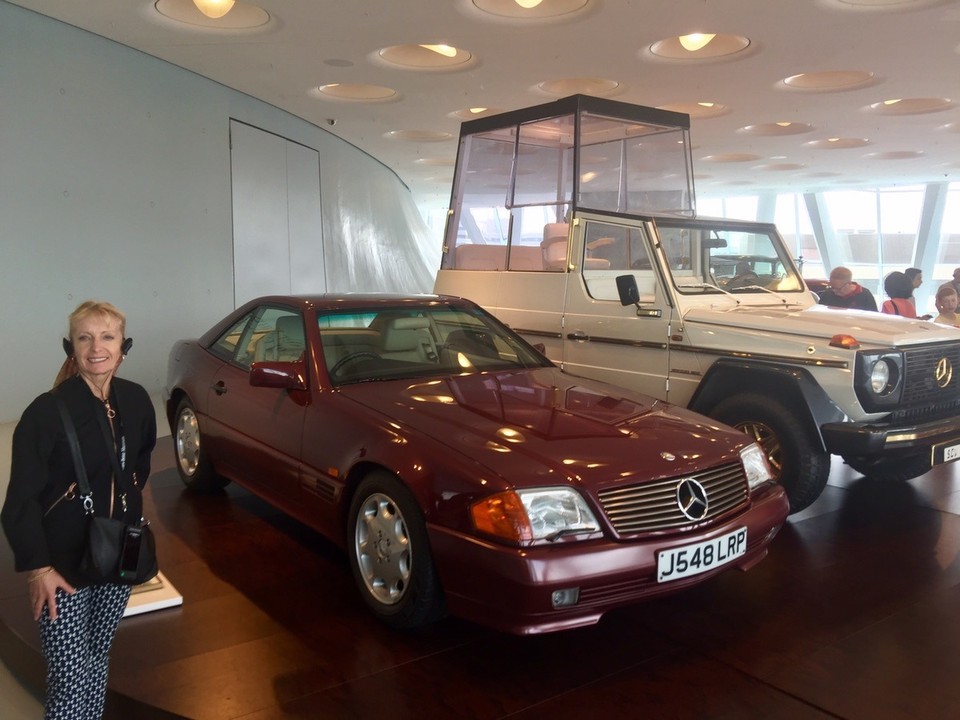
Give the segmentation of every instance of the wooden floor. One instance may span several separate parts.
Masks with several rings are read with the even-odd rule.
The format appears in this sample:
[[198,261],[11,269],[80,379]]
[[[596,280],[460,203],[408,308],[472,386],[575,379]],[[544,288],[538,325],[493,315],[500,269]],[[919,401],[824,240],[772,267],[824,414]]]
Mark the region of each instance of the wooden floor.
[[[475,720],[545,718],[840,718],[932,720],[960,715],[960,468],[941,468],[909,484],[887,484],[861,479],[836,462],[828,490],[814,506],[791,519],[774,543],[768,558],[748,573],[733,571],[687,593],[617,611],[591,629],[517,639],[450,618],[425,632],[402,634],[383,628],[360,607],[344,555],[323,539],[238,488],[214,497],[195,496],[181,488],[166,443],[158,453],[148,510],[157,532],[163,570],[185,597],[184,606],[123,620],[112,656],[107,718],[190,718],[201,720],[296,718],[470,718]],[[42,665],[21,579],[14,577],[6,556],[0,576],[0,648],[4,660],[31,690],[42,688]]]

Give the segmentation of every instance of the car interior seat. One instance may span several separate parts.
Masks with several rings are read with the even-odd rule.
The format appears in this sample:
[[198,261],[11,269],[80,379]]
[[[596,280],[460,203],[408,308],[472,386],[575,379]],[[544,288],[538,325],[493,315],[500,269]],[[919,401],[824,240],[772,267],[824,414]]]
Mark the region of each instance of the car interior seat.
[[405,360],[419,362],[437,362],[438,357],[435,345],[429,329],[429,322],[427,318],[419,317],[401,317],[390,319],[382,333],[382,347],[381,356],[390,359]]

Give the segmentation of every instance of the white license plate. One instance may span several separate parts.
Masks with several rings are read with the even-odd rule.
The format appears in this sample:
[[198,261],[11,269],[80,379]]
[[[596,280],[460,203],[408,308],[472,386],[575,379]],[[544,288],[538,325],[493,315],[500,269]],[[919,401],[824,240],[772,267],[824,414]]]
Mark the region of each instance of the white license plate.
[[960,444],[954,444],[944,448],[943,453],[943,462],[945,463],[954,461],[960,458]]
[[746,553],[747,545],[747,529],[743,527],[712,540],[659,552],[657,556],[657,582],[667,582],[702,573],[723,565]]

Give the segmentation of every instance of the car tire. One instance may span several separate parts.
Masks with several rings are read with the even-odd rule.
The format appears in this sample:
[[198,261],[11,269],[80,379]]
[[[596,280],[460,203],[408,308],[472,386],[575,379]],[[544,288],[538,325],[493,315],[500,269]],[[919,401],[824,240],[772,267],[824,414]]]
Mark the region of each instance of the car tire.
[[440,619],[446,614],[445,603],[431,554],[423,515],[412,493],[397,479],[387,472],[377,471],[366,476],[360,483],[353,497],[349,511],[347,544],[351,569],[364,602],[379,619],[395,629],[408,629],[422,626]]
[[177,470],[183,482],[189,489],[201,492],[208,492],[221,489],[230,482],[215,472],[207,454],[198,419],[192,403],[184,396],[177,406],[173,431],[173,438]]
[[881,458],[850,456],[843,456],[844,462],[857,472],[871,479],[889,482],[897,482],[906,481],[923,475],[931,469],[931,459],[929,453],[918,455],[911,455],[900,458],[885,457]]
[[810,432],[797,417],[777,401],[769,397],[755,394],[745,394],[729,398],[718,404],[710,414],[714,418],[745,432],[759,445],[766,455],[775,479],[783,486],[790,501],[790,512],[795,513],[807,507],[818,498],[826,485],[830,470],[831,458],[811,436]]

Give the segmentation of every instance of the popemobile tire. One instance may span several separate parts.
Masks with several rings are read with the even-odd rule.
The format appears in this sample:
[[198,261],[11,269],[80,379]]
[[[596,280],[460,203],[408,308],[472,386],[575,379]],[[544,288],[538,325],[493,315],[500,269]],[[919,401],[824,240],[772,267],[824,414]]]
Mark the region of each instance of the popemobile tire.
[[725,399],[710,412],[710,416],[745,432],[759,445],[766,455],[776,481],[782,485],[790,501],[790,512],[795,513],[807,507],[818,498],[826,485],[830,470],[831,457],[811,436],[811,430],[783,405],[770,397],[749,393]]
[[446,614],[445,602],[432,558],[423,515],[413,495],[396,477],[385,471],[375,471],[366,476],[357,487],[349,511],[347,544],[351,569],[364,602],[379,619],[395,629],[408,629],[422,626],[440,619]]
[[932,467],[929,451],[922,454],[911,455],[903,457],[885,457],[881,458],[850,456],[843,456],[844,462],[856,471],[869,478],[889,482],[899,482],[909,480],[920,476],[928,472]]
[[183,397],[177,407],[173,432],[173,438],[177,469],[182,480],[189,489],[201,492],[208,492],[221,489],[227,485],[230,481],[215,473],[207,455],[197,416],[193,406],[188,398]]

